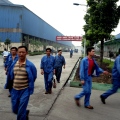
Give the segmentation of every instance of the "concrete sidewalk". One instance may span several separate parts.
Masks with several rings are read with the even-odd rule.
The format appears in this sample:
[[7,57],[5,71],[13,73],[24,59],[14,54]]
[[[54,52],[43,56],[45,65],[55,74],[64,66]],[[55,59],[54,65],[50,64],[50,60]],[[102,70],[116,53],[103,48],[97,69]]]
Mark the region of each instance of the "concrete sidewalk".
[[[75,64],[80,56],[80,54],[75,52],[72,58],[69,57],[69,52],[65,52],[67,53],[63,53],[64,58],[65,56],[66,62],[66,69],[63,69],[62,75],[61,78],[61,83],[59,84],[57,84],[57,88],[55,89],[53,89],[53,91],[52,95],[48,94],[49,95],[44,94],[45,90],[44,89],[44,79],[42,75],[40,73],[40,61],[43,55],[33,56],[28,56],[28,59],[34,63],[36,67],[38,72],[37,79],[35,82],[35,89],[34,93],[31,97],[29,102],[28,109],[30,109],[30,120],[43,120],[45,118],[53,104],[59,92],[64,84],[68,78]],[[11,105],[10,98],[8,98],[8,90],[6,90],[5,91],[4,86],[6,79],[6,78],[4,70],[3,64],[4,63],[0,62],[0,120],[16,120],[16,115],[13,114],[11,110]],[[2,61],[2,57],[0,55],[0,61]]]
[[106,103],[105,105],[101,103],[99,95],[103,93],[103,91],[99,91],[95,90],[92,91],[91,100],[91,105],[93,105],[94,109],[92,110],[84,108],[84,99],[81,99],[81,107],[77,107],[75,104],[74,99],[74,95],[78,94],[82,89],[80,88],[65,87],[64,90],[62,90],[61,94],[54,105],[50,113],[46,119],[44,120],[120,120],[120,115],[119,111],[120,109],[120,95],[119,93],[115,94],[107,99],[106,101],[107,105]]

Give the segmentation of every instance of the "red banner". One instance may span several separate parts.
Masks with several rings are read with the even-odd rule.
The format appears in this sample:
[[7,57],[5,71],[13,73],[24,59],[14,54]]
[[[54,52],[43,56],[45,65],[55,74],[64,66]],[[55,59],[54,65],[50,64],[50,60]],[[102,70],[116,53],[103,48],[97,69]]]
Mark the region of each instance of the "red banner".
[[56,36],[56,41],[82,41],[82,37],[80,36]]

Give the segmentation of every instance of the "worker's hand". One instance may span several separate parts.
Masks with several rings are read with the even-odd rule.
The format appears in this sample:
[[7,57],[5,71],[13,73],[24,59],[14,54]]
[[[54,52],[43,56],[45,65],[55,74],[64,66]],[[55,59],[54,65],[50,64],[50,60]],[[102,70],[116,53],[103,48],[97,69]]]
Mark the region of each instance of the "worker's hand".
[[110,73],[108,71],[104,71],[103,74],[107,74],[106,75]]
[[7,71],[7,68],[4,68],[5,71]]
[[55,74],[55,68],[53,71],[53,74]]
[[81,84],[84,85],[85,83],[84,79],[83,81],[82,79]]
[[65,66],[62,67],[65,69]]
[[7,71],[5,71],[5,75],[7,75]]
[[41,69],[41,75],[45,74],[44,73],[43,69],[42,71]]

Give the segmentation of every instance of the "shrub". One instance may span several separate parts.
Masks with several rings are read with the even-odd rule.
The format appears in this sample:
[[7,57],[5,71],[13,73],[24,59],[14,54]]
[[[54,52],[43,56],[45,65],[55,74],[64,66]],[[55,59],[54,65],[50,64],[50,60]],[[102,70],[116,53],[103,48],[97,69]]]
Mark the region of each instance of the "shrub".
[[105,63],[109,65],[107,67],[112,70],[114,63],[113,61],[107,59],[103,59],[103,63]]
[[103,59],[103,63],[108,63],[109,65],[112,61],[107,59]]
[[32,52],[29,52],[29,54],[30,56],[39,55],[43,54],[45,52],[41,51],[38,52],[36,51]]
[[109,68],[112,70],[114,63],[115,62],[111,62],[108,67]]

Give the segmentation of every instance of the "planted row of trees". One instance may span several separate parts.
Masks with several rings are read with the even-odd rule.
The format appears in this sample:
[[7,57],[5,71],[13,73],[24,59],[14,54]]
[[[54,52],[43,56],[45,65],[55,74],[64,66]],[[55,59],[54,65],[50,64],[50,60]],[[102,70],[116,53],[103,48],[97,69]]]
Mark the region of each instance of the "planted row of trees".
[[[25,41],[25,45],[28,46],[30,43],[31,48],[33,48],[33,51],[38,51],[40,47],[44,46],[45,49],[47,45],[48,47],[48,45],[52,46],[57,49],[61,47],[63,48],[67,48],[65,46],[55,42],[50,43],[46,41],[40,41],[40,39],[29,39],[28,37],[24,37]],[[7,47],[7,51],[9,47],[10,47],[11,41],[11,40],[7,38],[4,43]],[[0,48],[2,46],[1,43],[1,39],[0,42]],[[22,39],[21,42],[22,44]]]
[[100,64],[102,65],[103,58],[104,46],[104,40],[107,40],[111,38],[111,33],[117,26],[119,22],[120,16],[120,6],[117,6],[117,2],[120,0],[87,0],[87,5],[88,7],[86,15],[85,15],[84,19],[86,23],[83,28],[85,32],[85,34],[84,38],[87,40],[88,46],[92,46],[99,41],[101,41],[100,52]]
[[50,43],[47,41],[40,41],[40,39],[30,39],[26,37],[24,37],[25,41],[26,41],[28,42],[24,44],[29,44],[30,42],[30,44],[33,49],[33,51],[38,51],[39,48],[43,46],[45,49],[46,47],[47,46],[54,46],[52,47],[57,48],[61,47],[61,45],[55,42]]
[[[7,51],[10,44],[11,44],[11,40],[7,38],[4,43],[7,47]],[[1,41],[2,42],[0,38],[0,47],[2,47]]]

